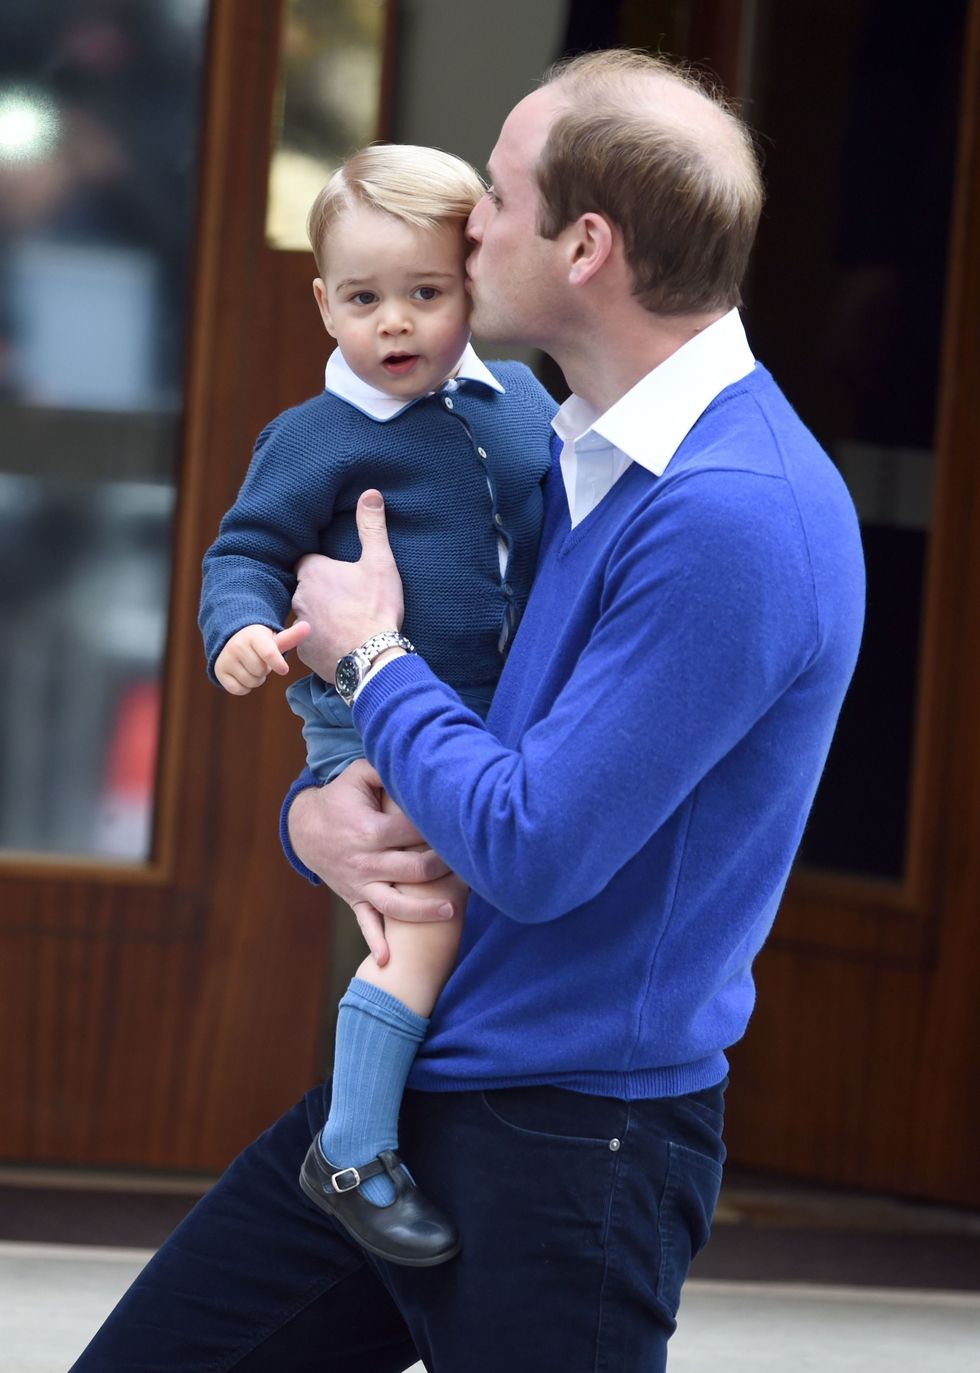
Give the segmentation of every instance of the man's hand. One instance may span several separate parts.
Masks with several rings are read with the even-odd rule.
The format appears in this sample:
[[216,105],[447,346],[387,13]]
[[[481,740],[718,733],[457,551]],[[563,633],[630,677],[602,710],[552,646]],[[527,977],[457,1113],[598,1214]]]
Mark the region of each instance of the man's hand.
[[246,626],[230,637],[216,659],[214,669],[217,680],[225,690],[234,695],[245,695],[263,684],[270,672],[285,676],[289,671],[289,665],[283,655],[301,643],[309,634],[309,625],[301,620],[277,633],[263,625]]
[[287,821],[290,841],[298,858],[353,909],[366,942],[379,967],[389,960],[382,916],[409,921],[446,920],[458,912],[445,898],[427,899],[397,891],[393,883],[427,883],[450,872],[446,864],[430,849],[406,851],[407,846],[419,844],[420,836],[403,813],[386,814],[381,811],[382,782],[372,767],[362,758],[352,763],[340,776],[326,786],[299,792],[290,807]]
[[362,551],[359,561],[355,563],[334,560],[318,554],[306,555],[297,566],[298,583],[292,602],[295,615],[312,628],[299,653],[301,660],[324,680],[333,683],[337,661],[380,631],[400,628],[404,613],[402,583],[388,543],[383,498],[377,490],[364,491],[358,502],[356,516]]

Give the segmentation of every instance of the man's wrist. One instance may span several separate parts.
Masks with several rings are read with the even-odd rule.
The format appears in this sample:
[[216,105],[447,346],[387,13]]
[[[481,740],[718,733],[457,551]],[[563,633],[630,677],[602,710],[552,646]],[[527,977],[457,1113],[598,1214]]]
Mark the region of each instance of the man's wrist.
[[346,705],[351,706],[372,667],[391,650],[396,648],[408,653],[415,653],[414,644],[397,629],[377,631],[358,647],[341,657],[337,663],[334,676],[335,689]]
[[397,658],[407,656],[406,650],[397,646],[393,646],[382,653],[374,662],[355,691],[352,700],[356,702],[361,692],[368,682],[380,672],[385,665]]

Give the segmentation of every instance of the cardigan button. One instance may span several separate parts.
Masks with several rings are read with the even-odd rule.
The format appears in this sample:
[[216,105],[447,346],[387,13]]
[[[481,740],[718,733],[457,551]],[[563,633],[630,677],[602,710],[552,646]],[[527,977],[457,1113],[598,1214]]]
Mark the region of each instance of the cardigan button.
[[486,450],[482,447],[478,447],[477,450],[478,455],[483,461],[487,460],[487,454]]
[[444,400],[445,405],[448,410],[452,411],[454,408],[453,402],[451,398],[447,396]]
[[502,517],[498,512],[494,517],[495,524],[499,527],[502,527],[504,522]]

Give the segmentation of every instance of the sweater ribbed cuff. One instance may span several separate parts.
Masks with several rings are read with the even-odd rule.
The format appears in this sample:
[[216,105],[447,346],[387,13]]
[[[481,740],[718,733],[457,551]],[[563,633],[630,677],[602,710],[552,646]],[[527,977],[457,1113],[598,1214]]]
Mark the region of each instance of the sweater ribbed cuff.
[[285,856],[291,867],[301,876],[314,885],[321,885],[319,877],[303,864],[294,851],[289,835],[288,822],[290,807],[298,794],[311,787],[318,787],[323,785],[310,770],[307,766],[290,787],[284,799],[279,815],[279,838]]
[[406,653],[385,663],[374,676],[366,680],[353,705],[354,722],[362,736],[373,715],[403,688],[432,683],[439,680],[419,655]]

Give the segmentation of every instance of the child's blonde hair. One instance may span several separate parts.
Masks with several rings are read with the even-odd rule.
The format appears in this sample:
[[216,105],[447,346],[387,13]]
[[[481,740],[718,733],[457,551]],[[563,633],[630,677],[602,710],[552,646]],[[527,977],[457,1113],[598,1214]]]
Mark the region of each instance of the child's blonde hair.
[[416,228],[429,229],[457,221],[461,226],[485,192],[479,176],[466,161],[435,148],[401,144],[373,144],[357,152],[330,179],[315,199],[308,216],[307,231],[321,277],[325,274],[325,246],[330,229],[343,214],[357,207],[366,207],[392,216]]

